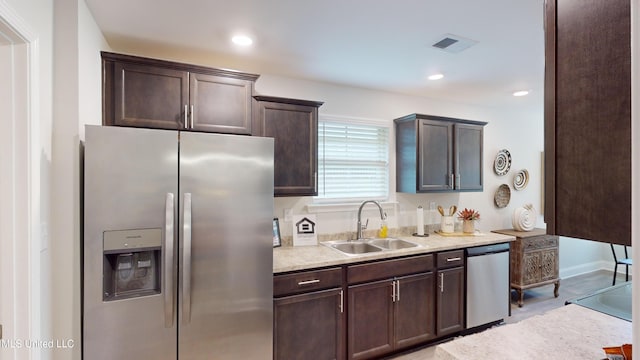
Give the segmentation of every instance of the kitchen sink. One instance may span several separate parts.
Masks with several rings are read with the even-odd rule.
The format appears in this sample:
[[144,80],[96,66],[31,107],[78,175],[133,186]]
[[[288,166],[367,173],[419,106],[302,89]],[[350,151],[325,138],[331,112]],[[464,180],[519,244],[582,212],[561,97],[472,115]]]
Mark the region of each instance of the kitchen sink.
[[368,240],[367,243],[376,246],[386,249],[392,250],[408,248],[417,247],[418,244],[400,239],[390,238],[383,239],[378,239]]
[[344,253],[352,255],[377,252],[384,250],[379,247],[363,242],[359,241],[352,241],[350,242],[346,242],[334,244],[330,245],[331,247]]
[[415,247],[421,246],[419,245],[405,240],[393,238],[374,238],[376,239],[346,240],[341,240],[322,242],[322,244],[348,255],[356,255],[379,252],[382,251],[389,251]]

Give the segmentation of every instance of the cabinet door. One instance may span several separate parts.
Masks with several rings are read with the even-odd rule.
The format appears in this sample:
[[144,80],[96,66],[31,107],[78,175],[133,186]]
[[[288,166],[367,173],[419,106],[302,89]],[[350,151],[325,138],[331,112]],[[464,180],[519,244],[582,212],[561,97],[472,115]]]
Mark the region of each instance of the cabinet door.
[[251,135],[251,110],[253,85],[252,81],[198,73],[190,73],[189,77],[190,87],[190,103],[192,107],[190,111],[190,128],[197,131]]
[[440,336],[462,330],[464,325],[464,269],[460,267],[438,271],[439,288],[437,290],[438,294],[437,313],[437,334]]
[[181,129],[185,127],[185,107],[188,103],[188,72],[147,65],[142,65],[117,62],[114,64],[113,95],[113,124],[106,118],[105,123],[109,125],[170,129]]
[[411,346],[425,341],[435,337],[435,300],[434,273],[428,273],[402,277],[396,280],[397,288],[394,317],[395,325],[395,350]]
[[[632,54],[631,37],[633,0],[556,0],[545,2],[545,160],[545,207],[544,214],[547,233],[597,241],[631,245],[632,225],[637,218],[632,218],[632,142],[632,98],[638,99],[638,94],[632,94]],[[580,210],[580,216],[576,216],[576,209]]]
[[341,289],[331,289],[327,290],[280,298],[274,300],[274,359],[288,360],[293,359],[316,359],[321,360],[344,359],[346,352],[344,346],[343,298]]
[[419,125],[419,139],[418,149],[419,153],[418,176],[418,191],[424,191],[453,190],[453,124],[448,122],[427,120],[420,120]]
[[533,251],[531,252],[525,252],[523,255],[523,285],[528,285],[537,283],[541,281],[541,275],[540,271],[541,267],[541,251]]
[[557,248],[553,249],[548,249],[540,251],[540,281],[546,281],[553,280],[558,278],[558,249]]
[[483,190],[483,175],[482,171],[483,149],[483,126],[460,124],[454,125],[455,135],[455,169],[455,188],[458,190]]
[[271,137],[275,139],[274,150],[274,196],[317,196],[317,149],[318,125],[317,121],[318,113],[317,107],[292,104],[287,104],[271,102],[259,102],[259,117],[258,126],[262,129],[260,136]]
[[370,359],[391,352],[393,348],[393,290],[392,281],[384,280],[360,285],[350,286],[348,290],[348,345],[349,359]]

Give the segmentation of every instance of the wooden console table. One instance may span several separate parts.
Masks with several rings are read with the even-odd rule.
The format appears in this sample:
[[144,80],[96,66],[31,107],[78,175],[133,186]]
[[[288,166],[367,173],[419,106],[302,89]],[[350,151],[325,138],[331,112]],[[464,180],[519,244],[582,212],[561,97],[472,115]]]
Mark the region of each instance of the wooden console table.
[[506,229],[502,230],[494,230],[493,232],[517,237],[516,241],[512,243],[510,254],[510,265],[511,288],[516,290],[518,295],[518,306],[522,308],[524,297],[524,290],[549,284],[554,284],[554,296],[558,298],[560,285],[559,272],[559,243],[558,236],[552,235],[547,235],[545,229],[537,229],[527,232],[516,231],[512,229]]

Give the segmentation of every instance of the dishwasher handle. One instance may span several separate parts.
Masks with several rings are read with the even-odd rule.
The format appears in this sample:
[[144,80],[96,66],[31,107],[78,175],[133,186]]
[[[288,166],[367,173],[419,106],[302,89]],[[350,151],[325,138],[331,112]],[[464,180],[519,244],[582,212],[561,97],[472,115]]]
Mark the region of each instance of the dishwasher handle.
[[467,248],[466,251],[467,257],[479,256],[497,253],[505,252],[509,251],[510,245],[509,243],[501,243],[499,244],[489,245]]

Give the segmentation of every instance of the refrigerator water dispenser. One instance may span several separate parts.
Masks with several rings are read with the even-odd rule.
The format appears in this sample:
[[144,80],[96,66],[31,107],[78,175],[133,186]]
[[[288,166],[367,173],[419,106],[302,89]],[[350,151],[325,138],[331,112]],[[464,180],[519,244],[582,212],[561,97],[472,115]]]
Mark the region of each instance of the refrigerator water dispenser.
[[103,267],[103,301],[109,301],[158,294],[160,293],[160,261],[162,238],[162,229],[135,229],[128,230],[104,231],[103,236],[103,252],[104,256]]

